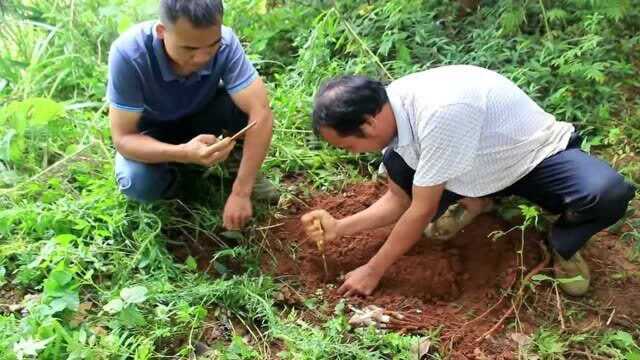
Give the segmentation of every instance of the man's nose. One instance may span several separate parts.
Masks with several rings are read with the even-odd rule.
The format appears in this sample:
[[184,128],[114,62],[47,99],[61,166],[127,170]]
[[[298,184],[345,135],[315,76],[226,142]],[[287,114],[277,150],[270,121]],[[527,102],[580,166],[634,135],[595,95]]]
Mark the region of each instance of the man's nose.
[[207,62],[212,55],[210,50],[208,49],[198,49],[193,58],[193,62],[200,64]]

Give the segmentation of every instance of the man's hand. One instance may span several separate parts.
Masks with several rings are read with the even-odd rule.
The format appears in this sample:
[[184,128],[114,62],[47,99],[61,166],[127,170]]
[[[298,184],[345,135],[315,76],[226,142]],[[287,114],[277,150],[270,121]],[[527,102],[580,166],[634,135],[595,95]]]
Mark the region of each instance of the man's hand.
[[231,193],[227,200],[223,214],[223,226],[230,230],[240,230],[252,216],[252,205],[250,196],[244,196]]
[[338,290],[338,294],[342,295],[346,297],[357,295],[369,296],[374,291],[383,275],[385,273],[377,270],[367,263],[350,272],[345,275],[345,281]]
[[230,141],[229,137],[219,141],[214,135],[207,134],[203,134],[195,137],[187,143],[183,144],[184,162],[189,163],[197,164],[209,167],[227,159],[231,151],[235,145],[235,141]]
[[[336,240],[340,235],[338,232],[338,221],[325,210],[314,210],[302,216],[301,219],[305,232],[314,242],[318,243],[320,242],[325,244],[330,241]],[[321,225],[319,228],[314,220],[319,220]]]

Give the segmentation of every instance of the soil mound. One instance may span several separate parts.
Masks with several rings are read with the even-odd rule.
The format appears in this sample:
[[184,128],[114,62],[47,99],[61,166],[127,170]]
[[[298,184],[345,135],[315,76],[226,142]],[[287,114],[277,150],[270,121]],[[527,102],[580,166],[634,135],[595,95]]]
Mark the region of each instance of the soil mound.
[[[498,232],[505,232],[514,226],[492,215],[483,215],[445,244],[436,244],[425,237],[388,270],[375,292],[370,297],[349,299],[349,303],[355,306],[374,304],[389,310],[410,312],[421,316],[425,328],[442,325],[452,329],[458,328],[496,304],[501,295],[511,287],[518,273],[519,261],[518,251],[523,250],[526,272],[541,261],[542,255],[537,242],[542,241],[540,234],[514,230],[496,238]],[[367,262],[383,244],[391,230],[391,226],[340,239],[326,244],[326,259],[330,275],[325,278],[321,257],[314,243],[305,236],[299,219],[301,215],[313,209],[325,209],[338,218],[345,217],[365,208],[377,200],[386,190],[385,185],[378,183],[367,183],[346,188],[341,194],[322,194],[308,201],[306,205],[292,205],[284,219],[280,219],[269,235],[267,245],[275,261],[265,260],[265,269],[281,276],[292,276],[300,281],[300,292],[310,294],[321,288],[328,302],[337,303],[340,299],[335,290],[341,283],[341,276]],[[468,336],[479,335],[495,323],[495,316],[486,316],[455,336]]]
[[[509,328],[504,334],[496,329],[489,341],[477,342],[478,338],[487,333],[510,308],[521,274],[529,272],[541,262],[543,256],[538,245],[543,236],[534,232],[507,231],[515,226],[492,215],[483,215],[446,244],[435,244],[425,237],[389,269],[372,297],[347,299],[349,304],[359,308],[374,304],[390,311],[398,311],[417,319],[422,328],[440,329],[440,338],[451,359],[513,359],[517,343],[510,337],[515,332],[531,334],[540,324],[558,323],[557,296],[547,282],[528,292],[527,305],[517,309],[517,328]],[[278,298],[282,303],[297,304],[307,298],[319,295],[329,306],[327,316],[331,316],[332,309],[342,298],[336,294],[337,287],[342,283],[341,276],[367,262],[383,244],[392,227],[365,232],[326,244],[326,254],[329,276],[325,278],[322,260],[314,243],[305,236],[299,220],[301,215],[313,209],[324,208],[338,218],[350,215],[365,208],[377,200],[387,190],[383,184],[367,183],[348,187],[338,194],[324,194],[290,205],[283,216],[273,217],[259,229],[264,240],[261,244],[267,251],[263,259],[263,269],[286,282]],[[576,331],[585,332],[589,329],[617,326],[639,336],[637,320],[640,316],[640,267],[633,257],[633,242],[620,240],[619,235],[603,231],[590,241],[584,252],[592,270],[592,289],[584,299],[562,298],[567,325]],[[183,229],[165,229],[169,239],[167,245],[178,261],[184,262],[190,255],[194,257],[199,270],[218,276],[221,270],[212,257],[219,246],[212,234],[204,233],[191,234]],[[225,271],[242,272],[242,264],[225,262]],[[313,310],[302,313],[310,321],[317,321],[320,314]],[[577,313],[577,317],[568,315],[569,307]],[[496,232],[507,232],[504,236],[495,237]],[[622,233],[633,230],[626,225]]]
[[[473,302],[490,298],[502,287],[510,284],[517,267],[517,252],[522,245],[520,232],[515,230],[492,241],[490,234],[503,231],[511,226],[490,214],[481,217],[451,240],[443,244],[435,244],[425,237],[389,269],[383,278],[378,289],[368,300],[381,305],[388,305],[392,298],[408,298],[425,303],[440,301],[468,300]],[[389,227],[350,236],[326,244],[326,258],[330,276],[325,280],[322,259],[314,243],[306,237],[299,221],[299,216],[312,209],[325,209],[338,218],[350,215],[367,207],[380,197],[385,190],[384,184],[370,183],[348,188],[340,195],[322,195],[310,201],[310,209],[303,206],[293,206],[281,226],[274,228],[270,238],[272,247],[278,255],[278,261],[273,269],[278,275],[297,275],[306,288],[323,287],[325,283],[339,283],[339,277],[367,262],[383,244],[391,231]],[[541,258],[535,241],[540,240],[540,235],[533,233],[527,233],[525,264],[534,266]],[[286,254],[287,247],[294,249],[295,254]]]

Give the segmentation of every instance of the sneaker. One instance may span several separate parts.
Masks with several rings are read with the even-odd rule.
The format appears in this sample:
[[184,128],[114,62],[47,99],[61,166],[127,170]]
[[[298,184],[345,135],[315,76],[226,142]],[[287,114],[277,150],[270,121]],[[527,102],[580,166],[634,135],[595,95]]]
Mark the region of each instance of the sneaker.
[[477,213],[473,214],[466,209],[465,207],[458,203],[451,205],[443,215],[435,221],[430,223],[425,230],[424,233],[426,237],[437,242],[443,242],[448,240],[455,236],[459,231],[469,224],[479,215],[493,211],[495,207],[493,201],[490,201],[484,209]]
[[573,296],[582,296],[588,291],[591,277],[588,265],[579,252],[576,253],[573,257],[568,260],[566,260],[556,252],[553,250],[554,264],[554,271],[556,279],[569,279],[579,277],[581,277],[574,280],[566,282],[559,282],[558,285],[566,294]]

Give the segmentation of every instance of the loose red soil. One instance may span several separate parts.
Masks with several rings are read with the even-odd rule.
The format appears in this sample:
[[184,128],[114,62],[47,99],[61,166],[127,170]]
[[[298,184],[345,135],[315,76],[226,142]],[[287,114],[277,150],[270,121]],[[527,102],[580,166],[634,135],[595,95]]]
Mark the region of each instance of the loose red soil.
[[[493,215],[483,215],[446,244],[435,244],[425,237],[387,271],[374,294],[366,298],[356,297],[348,299],[349,304],[360,308],[372,303],[388,310],[404,312],[419,316],[425,329],[441,328],[441,338],[448,344],[451,358],[477,358],[479,353],[494,358],[512,358],[516,344],[505,335],[502,326],[488,341],[476,340],[495,324],[511,303],[512,295],[508,297],[485,316],[477,318],[496,304],[505,291],[515,292],[519,285],[512,286],[516,277],[520,278],[518,253],[523,245],[525,274],[539,263],[543,257],[538,243],[543,241],[543,235],[532,231],[522,232],[516,229],[493,240],[494,232],[506,232],[515,226]],[[341,276],[367,262],[385,242],[391,227],[365,232],[326,244],[326,259],[330,275],[325,278],[321,257],[314,243],[305,236],[299,218],[302,214],[313,209],[325,209],[339,219],[364,209],[380,197],[386,189],[384,185],[377,183],[367,183],[346,188],[341,194],[320,194],[302,203],[291,204],[284,218],[272,219],[270,231],[265,244],[272,256],[265,256],[264,270],[285,278],[299,280],[293,286],[304,296],[313,296],[320,289],[331,308],[341,300],[336,289],[341,283]],[[638,266],[631,263],[617,264],[625,259],[620,249],[613,252],[615,261],[610,258],[613,249],[626,246],[615,237],[602,235],[586,251],[594,276],[591,307],[604,306],[620,308],[618,314],[636,320],[640,319],[639,305]],[[537,288],[544,299],[535,303],[544,303],[546,314],[522,313],[522,331],[534,330],[540,319],[556,318],[555,294],[548,285]],[[627,277],[615,287],[610,282],[610,275],[600,276],[609,268],[626,267]]]
[[[507,311],[519,286],[518,280],[538,264],[543,257],[539,245],[544,236],[531,230],[523,233],[516,229],[496,239],[491,235],[495,232],[506,232],[516,226],[493,215],[483,215],[447,243],[438,245],[424,238],[388,270],[373,295],[365,298],[355,297],[347,299],[350,305],[360,308],[372,304],[419,317],[424,329],[439,329],[444,351],[453,359],[517,359],[517,345],[510,335],[516,331],[530,335],[542,324],[560,327],[556,295],[548,281],[526,292],[525,305],[516,311],[518,326],[513,328],[513,316],[499,328],[486,340],[477,342]],[[332,316],[333,307],[342,299],[335,291],[341,283],[341,276],[367,262],[383,244],[392,228],[387,227],[350,236],[326,244],[326,254],[329,276],[325,278],[322,260],[314,243],[305,236],[299,219],[301,215],[313,209],[325,209],[339,219],[364,209],[378,199],[386,189],[382,183],[368,183],[347,187],[339,194],[317,194],[311,198],[290,204],[283,214],[276,215],[261,227],[261,235],[267,234],[261,244],[267,251],[263,259],[263,269],[288,284],[277,298],[284,306],[299,303],[306,297],[317,297],[319,293],[328,306],[325,315],[310,310],[304,315],[311,321]],[[592,288],[584,298],[571,298],[560,294],[566,331],[574,333],[618,328],[640,337],[640,263],[630,260],[633,246],[632,242],[619,240],[619,236],[604,231],[593,238],[584,251],[592,272]],[[180,243],[167,246],[181,262],[191,255],[196,259],[199,270],[219,275],[210,262],[216,247],[212,240],[200,237],[196,240],[175,231],[171,237]],[[519,251],[523,247],[525,269],[519,269]],[[233,270],[241,271],[239,264],[228,264]],[[553,276],[548,266],[542,273]],[[498,302],[505,293],[504,301]]]
[[[522,233],[517,229],[493,241],[490,235],[495,231],[505,231],[514,227],[491,215],[483,215],[446,244],[435,244],[424,238],[390,268],[382,279],[377,290],[368,298],[350,298],[349,303],[359,308],[372,303],[388,310],[401,311],[419,315],[425,328],[442,327],[442,335],[455,343],[463,339],[477,338],[492,326],[505,307],[499,306],[491,315],[465,325],[495,304],[513,282],[518,273],[518,251],[522,245]],[[311,209],[322,208],[339,218],[352,214],[367,207],[380,197],[385,190],[384,184],[370,183],[347,188],[341,195],[319,195],[308,202],[309,207],[294,205],[289,210],[289,216],[270,233],[268,245],[278,262],[264,265],[268,270],[278,275],[291,275],[296,277],[302,285],[301,292],[310,294],[323,287],[326,300],[331,304],[336,304],[341,298],[335,289],[340,284],[339,277],[367,262],[385,242],[391,227],[365,232],[326,244],[326,258],[329,270],[329,278],[325,279],[322,260],[314,243],[305,236],[298,217]],[[525,265],[528,269],[539,263],[542,258],[537,242],[542,240],[538,233],[526,233],[524,243]],[[473,352],[476,345],[466,350]]]

